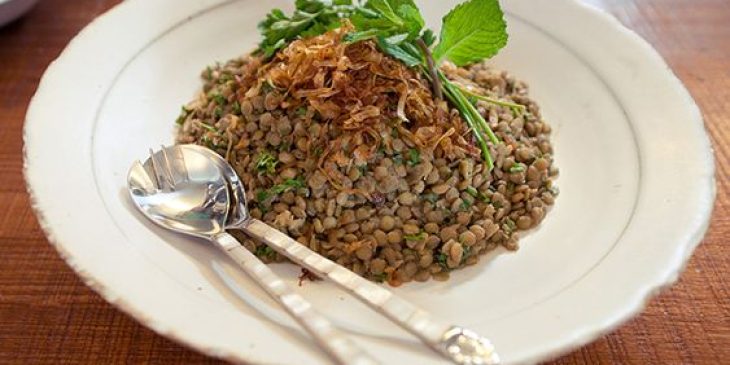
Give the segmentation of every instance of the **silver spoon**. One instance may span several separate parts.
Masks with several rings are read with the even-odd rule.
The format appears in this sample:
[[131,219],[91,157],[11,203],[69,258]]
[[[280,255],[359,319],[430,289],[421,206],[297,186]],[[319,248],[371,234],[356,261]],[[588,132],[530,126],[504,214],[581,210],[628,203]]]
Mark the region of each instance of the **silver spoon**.
[[143,164],[138,161],[134,163],[128,174],[128,187],[132,200],[144,215],[158,225],[177,232],[207,239],[214,243],[239,264],[245,272],[290,314],[317,342],[324,351],[338,364],[372,365],[378,363],[358,347],[321,315],[303,298],[294,292],[266,265],[225,231],[230,213],[238,209],[231,209],[232,197],[235,203],[238,192],[230,190],[229,181],[220,165],[215,162],[205,148],[189,145],[163,148],[156,153],[150,151],[150,158]]
[[250,217],[247,208],[244,188],[233,167],[222,157],[213,151],[199,146],[217,164],[224,173],[231,187],[233,199],[233,208],[226,228],[242,230],[250,236],[266,244],[295,263],[319,276],[328,278],[369,306],[384,315],[396,324],[415,335],[423,342],[440,354],[458,364],[499,364],[500,360],[490,341],[467,329],[442,322],[411,303],[396,296],[385,288],[367,280],[311,250],[293,239],[259,220]]

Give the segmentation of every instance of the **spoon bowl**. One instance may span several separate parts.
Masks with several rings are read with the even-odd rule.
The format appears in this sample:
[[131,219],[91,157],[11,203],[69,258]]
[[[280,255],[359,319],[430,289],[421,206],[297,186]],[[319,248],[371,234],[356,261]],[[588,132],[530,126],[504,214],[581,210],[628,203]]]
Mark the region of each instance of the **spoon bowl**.
[[216,164],[211,163],[203,147],[185,145],[162,148],[159,152],[150,152],[150,157],[143,163],[135,162],[128,173],[128,185],[131,198],[144,215],[158,225],[177,232],[207,238],[223,232],[228,216],[229,206],[231,201],[226,178]]

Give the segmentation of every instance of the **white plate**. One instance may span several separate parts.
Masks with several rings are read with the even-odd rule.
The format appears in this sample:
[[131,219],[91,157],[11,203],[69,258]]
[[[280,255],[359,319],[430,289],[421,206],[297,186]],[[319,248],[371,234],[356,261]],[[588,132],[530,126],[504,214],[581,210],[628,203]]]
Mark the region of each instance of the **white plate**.
[[[506,363],[534,362],[572,349],[610,330],[641,310],[653,293],[674,282],[705,231],[714,198],[713,158],[699,111],[684,88],[653,49],[610,16],[570,0],[504,0],[511,37],[508,47],[492,62],[528,82],[553,127],[561,195],[543,225],[522,240],[519,252],[494,255],[473,267],[453,273],[451,281],[404,285],[395,291],[433,313],[491,337]],[[259,37],[255,25],[270,7],[290,7],[289,1],[158,0],[128,0],[101,17],[79,34],[47,71],[29,109],[25,131],[25,171],[35,210],[52,244],[85,281],[109,301],[154,330],[205,353],[240,362],[288,364],[318,364],[326,360],[299,329],[225,258],[210,246],[154,228],[134,212],[125,194],[125,173],[133,160],[144,157],[149,147],[173,143],[173,123],[181,105],[200,87],[199,71],[212,62],[237,56],[252,48]],[[387,364],[429,364],[441,362],[416,341],[328,283],[307,283],[300,291]],[[422,1],[422,8],[432,28],[455,1]],[[297,268],[277,264],[275,269],[296,286]]]

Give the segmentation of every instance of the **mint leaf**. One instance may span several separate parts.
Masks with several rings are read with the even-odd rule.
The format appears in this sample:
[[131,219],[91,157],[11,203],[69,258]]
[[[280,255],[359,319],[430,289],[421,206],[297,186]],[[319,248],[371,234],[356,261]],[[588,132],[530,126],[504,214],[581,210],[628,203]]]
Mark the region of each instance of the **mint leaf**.
[[440,42],[433,51],[434,58],[438,64],[445,59],[448,59],[458,66],[464,66],[493,56],[506,45],[507,40],[506,25],[498,0],[470,0],[459,5],[447,14],[443,19],[442,29],[440,35]]

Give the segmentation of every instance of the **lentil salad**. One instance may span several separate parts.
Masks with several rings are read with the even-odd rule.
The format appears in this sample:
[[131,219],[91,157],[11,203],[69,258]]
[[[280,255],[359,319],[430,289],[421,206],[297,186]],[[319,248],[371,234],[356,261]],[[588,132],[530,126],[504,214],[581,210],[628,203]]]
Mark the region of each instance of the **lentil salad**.
[[[489,172],[460,114],[442,100],[435,99],[424,77],[379,51],[371,41],[346,44],[341,38],[350,30],[345,22],[342,27],[313,38],[294,41],[269,61],[258,55],[247,55],[206,69],[202,74],[203,91],[184,108],[179,118],[179,142],[206,145],[221,154],[233,165],[249,192],[248,201],[252,216],[265,221],[315,251],[369,279],[396,286],[409,281],[446,280],[452,270],[477,263],[481,255],[500,246],[516,251],[520,231],[539,225],[558,193],[552,182],[558,171],[553,165],[550,127],[541,117],[538,105],[528,97],[528,85],[482,63],[463,68],[447,63],[440,68],[448,78],[476,95],[484,95],[524,106],[524,110],[475,99],[475,106],[503,143],[491,146],[495,168]],[[284,260],[276,252],[261,244],[248,240],[246,246],[267,262]]]

